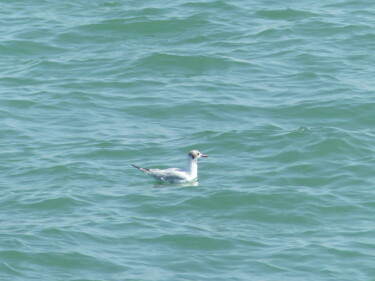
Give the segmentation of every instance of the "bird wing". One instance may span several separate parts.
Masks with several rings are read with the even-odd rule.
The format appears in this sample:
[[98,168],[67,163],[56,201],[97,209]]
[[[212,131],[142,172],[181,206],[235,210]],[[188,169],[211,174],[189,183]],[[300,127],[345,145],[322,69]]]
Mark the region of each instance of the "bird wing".
[[148,173],[149,175],[150,169],[140,167],[132,164],[133,167],[142,171],[146,173],[147,175]]
[[176,182],[185,181],[189,180],[189,175],[184,171],[180,169],[176,168],[170,168],[168,169],[150,169],[149,173],[148,174],[158,180],[170,182]]
[[135,165],[131,165],[134,167],[151,176],[160,181],[173,182],[189,181],[191,180],[188,174],[183,170],[178,168],[160,169],[153,169],[143,168]]

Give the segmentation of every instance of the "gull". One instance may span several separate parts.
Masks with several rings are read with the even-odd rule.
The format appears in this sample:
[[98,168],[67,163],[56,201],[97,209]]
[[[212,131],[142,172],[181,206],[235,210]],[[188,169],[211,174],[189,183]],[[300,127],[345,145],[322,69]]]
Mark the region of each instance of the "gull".
[[143,168],[135,165],[131,165],[140,170],[146,174],[155,178],[160,181],[171,183],[177,183],[192,182],[197,180],[198,172],[198,165],[197,160],[201,157],[209,157],[203,154],[197,150],[193,150],[188,153],[188,158],[187,167],[185,170],[177,168],[159,169],[153,169]]

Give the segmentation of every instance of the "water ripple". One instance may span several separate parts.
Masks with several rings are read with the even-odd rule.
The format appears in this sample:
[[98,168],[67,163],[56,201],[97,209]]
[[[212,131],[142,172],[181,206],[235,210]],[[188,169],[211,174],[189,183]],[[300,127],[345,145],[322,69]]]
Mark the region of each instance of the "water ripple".
[[[139,2],[99,1],[90,2],[22,1],[2,2],[0,9],[1,52],[0,115],[2,121],[0,150],[2,225],[0,263],[0,280],[160,280],[272,280],[275,276],[287,280],[369,280],[374,276],[372,253],[374,241],[373,158],[374,66],[371,55],[374,51],[373,14],[370,1],[323,3],[290,2],[287,8],[284,3],[272,1],[247,3],[241,0],[231,4],[223,0]],[[148,167],[184,167],[187,152],[196,148],[210,156],[199,162],[199,185],[159,185],[130,166],[136,164]]]

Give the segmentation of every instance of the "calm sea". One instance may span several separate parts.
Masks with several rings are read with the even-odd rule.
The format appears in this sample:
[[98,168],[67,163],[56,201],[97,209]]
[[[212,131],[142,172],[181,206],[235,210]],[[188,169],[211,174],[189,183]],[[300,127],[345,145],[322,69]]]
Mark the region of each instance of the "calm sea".
[[[0,280],[93,281],[229,281],[305,281],[375,281],[375,3],[369,0],[288,1],[202,0],[121,1],[101,0],[86,1],[20,0],[11,1],[1,0],[0,5],[0,264]],[[131,164],[147,167],[183,167],[190,149],[198,149],[210,157],[199,162],[199,184],[186,186],[160,184],[133,168]]]

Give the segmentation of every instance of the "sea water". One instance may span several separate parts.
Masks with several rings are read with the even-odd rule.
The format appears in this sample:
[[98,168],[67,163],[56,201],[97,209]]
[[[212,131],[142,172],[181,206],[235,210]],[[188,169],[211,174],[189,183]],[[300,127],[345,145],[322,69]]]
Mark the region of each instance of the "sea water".
[[[24,280],[104,280],[172,280],[299,280],[375,280],[375,131],[374,127],[375,107],[375,7],[373,1],[243,1],[206,0],[118,1],[103,0],[85,1],[4,1],[0,1],[0,188],[0,280]],[[182,186],[160,184],[133,168],[131,164],[150,168],[185,167],[187,154],[193,148],[209,155],[208,159],[199,159],[199,184]]]

